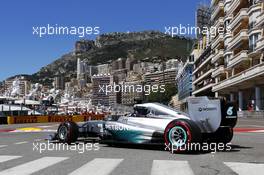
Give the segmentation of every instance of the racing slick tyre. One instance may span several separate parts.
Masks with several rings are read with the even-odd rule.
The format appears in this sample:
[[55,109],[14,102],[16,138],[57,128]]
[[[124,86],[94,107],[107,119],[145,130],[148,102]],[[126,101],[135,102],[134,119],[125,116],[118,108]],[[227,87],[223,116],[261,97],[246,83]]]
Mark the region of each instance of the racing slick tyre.
[[78,126],[75,122],[67,121],[62,123],[61,123],[59,127],[58,128],[57,132],[57,136],[60,142],[65,143],[71,144],[72,143],[76,142],[78,137]]
[[231,141],[233,137],[233,128],[229,127],[219,127],[217,131],[214,133],[213,134],[211,137],[210,142],[218,143],[222,143],[226,144],[230,142],[231,142]]
[[178,119],[171,121],[166,127],[164,133],[165,146],[170,149],[166,149],[173,153],[173,152],[180,153],[178,152],[188,151],[188,146],[192,143],[196,144],[200,144],[202,140],[202,136],[200,128],[192,121],[187,119]]

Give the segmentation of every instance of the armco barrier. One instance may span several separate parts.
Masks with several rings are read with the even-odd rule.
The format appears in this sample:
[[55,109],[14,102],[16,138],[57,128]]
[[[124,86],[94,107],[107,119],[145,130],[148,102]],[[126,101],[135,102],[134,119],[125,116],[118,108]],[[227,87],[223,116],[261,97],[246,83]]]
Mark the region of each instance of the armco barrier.
[[72,121],[77,122],[81,122],[91,120],[103,120],[105,116],[104,114],[86,114],[84,115],[57,115],[39,116],[8,116],[7,119],[7,124],[11,124],[28,123],[42,123],[57,122]]

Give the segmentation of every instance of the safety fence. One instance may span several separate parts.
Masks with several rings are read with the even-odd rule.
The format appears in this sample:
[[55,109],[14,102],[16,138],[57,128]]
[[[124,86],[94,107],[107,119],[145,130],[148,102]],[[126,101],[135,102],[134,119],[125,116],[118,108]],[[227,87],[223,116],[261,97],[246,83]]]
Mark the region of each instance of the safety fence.
[[30,123],[41,123],[58,122],[70,121],[77,122],[81,122],[91,120],[102,120],[105,118],[105,114],[86,114],[84,115],[55,115],[37,116],[8,116],[7,119],[7,124],[11,124]]

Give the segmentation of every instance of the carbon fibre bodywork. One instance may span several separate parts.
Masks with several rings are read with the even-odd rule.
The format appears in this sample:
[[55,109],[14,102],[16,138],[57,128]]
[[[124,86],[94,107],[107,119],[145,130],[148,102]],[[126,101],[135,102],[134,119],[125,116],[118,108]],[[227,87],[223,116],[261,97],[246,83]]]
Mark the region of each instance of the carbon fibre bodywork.
[[101,142],[116,143],[152,144],[164,144],[164,135],[165,129],[168,125],[168,124],[177,119],[184,120],[188,120],[197,126],[199,132],[204,135],[211,138],[215,137],[213,134],[224,128],[232,128],[235,126],[237,119],[236,108],[233,103],[227,103],[223,100],[215,99],[210,100],[206,97],[196,97],[188,99],[188,104],[189,114],[176,110],[173,108],[157,103],[152,103],[138,104],[134,106],[134,111],[128,115],[118,116],[109,116],[104,119],[106,120],[94,121],[89,121],[78,123],[78,137],[83,137],[88,138],[93,137],[100,138]]
[[164,143],[163,135],[166,127],[170,121],[180,118],[190,119],[187,114],[181,112],[163,105],[156,103],[147,103],[145,104],[135,105],[133,113],[129,115],[125,116],[113,117],[109,117],[103,121],[88,121],[84,123],[79,123],[79,130],[80,136],[86,137],[90,137],[99,136],[103,142],[118,142],[125,143],[148,144],[155,144]]

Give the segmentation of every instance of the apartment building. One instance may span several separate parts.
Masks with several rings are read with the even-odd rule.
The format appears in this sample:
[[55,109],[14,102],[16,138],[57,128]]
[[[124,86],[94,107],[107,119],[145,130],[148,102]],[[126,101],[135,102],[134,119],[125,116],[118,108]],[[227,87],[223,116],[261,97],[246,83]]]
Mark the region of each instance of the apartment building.
[[[208,34],[203,34],[205,33],[197,35],[198,44],[193,64],[192,83],[193,84],[192,91],[192,95],[197,96],[214,96],[214,93],[212,92],[212,88],[215,82],[213,81],[215,81],[212,77],[213,68],[212,65],[211,61],[212,57],[211,52],[212,51],[210,43],[210,35]],[[198,7],[196,14],[196,27],[202,29],[203,27],[210,28],[211,24],[211,19],[207,17],[209,16],[209,17],[213,15],[211,10],[209,6],[205,5],[201,6]],[[200,12],[202,7],[202,13]]]
[[197,96],[215,96],[215,95],[212,91],[212,87],[213,87],[215,83],[215,79],[212,78],[213,68],[211,61],[212,57],[211,51],[211,47],[204,37],[199,42],[197,57],[194,59],[193,68],[193,75],[192,73],[193,79],[192,81],[193,85],[193,90],[192,95]]
[[[31,83],[26,77],[22,76],[14,78],[11,79],[8,79],[4,81],[4,88],[5,92],[8,92],[7,96],[8,95],[12,95],[12,92],[15,91],[15,86],[18,86],[17,93],[18,93],[17,95],[21,97],[23,97],[28,94],[31,88]],[[19,84],[16,85],[15,83],[14,85],[15,81]]]
[[191,54],[187,60],[179,69],[176,79],[178,90],[178,108],[181,110],[185,111],[187,108],[187,98],[191,96],[192,96],[192,78],[193,66],[193,62],[196,57],[197,53],[197,49],[193,49],[193,50]]
[[[113,85],[113,76],[109,74],[98,74],[93,76],[92,77],[92,103],[93,105],[97,105],[112,106],[116,104],[116,94],[112,88],[112,91],[107,93],[106,90],[106,86]],[[109,88],[108,90],[110,90]]]
[[192,74],[193,62],[187,61],[179,71],[177,76],[176,79],[177,84],[178,88],[178,98],[180,101],[183,100],[192,95]]
[[138,101],[142,101],[143,99],[143,93],[141,92],[137,92],[136,88],[139,86],[142,86],[143,88],[143,81],[139,80],[137,81],[126,81],[119,83],[127,90],[122,91],[121,94],[122,104],[125,105],[131,106],[135,104]]
[[237,102],[239,107],[240,115],[259,115],[263,117],[264,113],[262,112],[264,103],[264,62],[263,58],[264,44],[264,9],[263,0],[212,0],[212,12],[211,19],[214,27],[218,28],[222,26],[225,28],[224,33],[217,33],[216,37],[212,38],[211,43],[211,55],[209,55],[210,63],[213,67],[213,71],[208,69],[208,71],[212,71],[213,82],[215,83],[212,87],[212,92],[216,94],[216,96],[225,96],[228,100]]
[[163,71],[158,71],[151,73],[149,73],[149,72],[143,75],[144,82],[148,85],[156,85],[165,84],[163,85],[170,84],[176,84],[176,82],[175,78],[177,74],[178,70],[178,67],[176,68],[167,69]]

